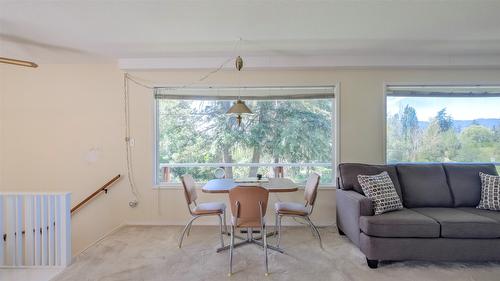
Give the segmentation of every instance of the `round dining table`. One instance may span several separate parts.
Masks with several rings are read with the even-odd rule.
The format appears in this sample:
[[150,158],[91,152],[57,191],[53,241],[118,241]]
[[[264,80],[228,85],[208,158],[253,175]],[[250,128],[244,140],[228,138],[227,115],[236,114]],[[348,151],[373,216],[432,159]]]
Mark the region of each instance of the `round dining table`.
[[[291,180],[286,178],[271,178],[267,180],[244,180],[222,179],[214,179],[207,182],[202,188],[202,192],[207,193],[229,193],[229,189],[239,186],[260,186],[268,189],[270,193],[289,192],[294,192],[298,190],[299,186]],[[245,238],[235,235],[236,238],[243,240],[243,241],[235,244],[234,247],[238,247],[250,243],[256,244],[262,247],[265,245],[261,242],[262,236],[253,238],[253,233],[247,233],[247,237]],[[285,252],[280,248],[269,245],[266,248],[283,253]],[[228,245],[217,249],[217,252],[228,250],[230,246]],[[274,232],[268,233],[267,236],[273,236],[277,234],[275,230]]]

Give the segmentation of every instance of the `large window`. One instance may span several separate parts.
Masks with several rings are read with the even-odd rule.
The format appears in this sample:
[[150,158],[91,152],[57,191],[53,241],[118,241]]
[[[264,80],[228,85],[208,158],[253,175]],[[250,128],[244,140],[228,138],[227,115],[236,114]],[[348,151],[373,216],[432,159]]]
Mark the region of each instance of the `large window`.
[[391,163],[398,162],[492,162],[496,163],[500,162],[500,87],[490,86],[388,86],[386,90],[387,98],[387,143],[386,148],[387,162]]
[[[197,181],[204,182],[214,178],[215,169],[224,168],[226,178],[244,179],[253,178],[258,174],[268,177],[274,177],[282,174],[300,183],[305,181],[309,173],[314,172],[321,174],[321,184],[331,184],[334,180],[334,104],[333,87],[276,87],[272,88],[169,89],[165,88],[156,89],[156,184],[178,183],[181,175],[187,173],[192,174]],[[227,115],[227,111],[239,96],[254,113],[243,116],[242,124],[238,125],[235,116]]]

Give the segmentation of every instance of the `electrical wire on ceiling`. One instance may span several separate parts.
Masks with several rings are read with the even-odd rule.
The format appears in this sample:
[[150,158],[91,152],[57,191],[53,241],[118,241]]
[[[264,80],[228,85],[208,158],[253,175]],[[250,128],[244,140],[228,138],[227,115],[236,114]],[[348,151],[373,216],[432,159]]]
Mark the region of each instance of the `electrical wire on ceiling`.
[[[235,42],[232,52],[232,55],[225,60],[219,65],[214,69],[208,72],[199,78],[190,83],[177,87],[168,89],[183,88],[187,88],[191,86],[204,81],[209,78],[213,75],[219,72],[229,63],[238,59],[238,57],[241,61],[241,58],[236,56],[239,51],[240,51],[242,43],[244,40],[240,37],[238,41]],[[125,73],[125,79],[129,80],[142,87],[150,89],[154,89],[156,87],[151,86],[137,80],[144,80],[133,76],[128,73]]]
[[209,72],[205,75],[203,76],[199,79],[189,84],[187,84],[179,88],[187,88],[195,84],[202,82],[207,79],[212,75],[220,71],[225,66],[235,58],[231,57],[226,60],[217,68]]
[[[128,73],[125,73],[125,79],[126,79],[141,87],[149,89],[153,89],[156,87],[148,85],[146,83],[138,81],[141,80],[145,81],[145,80],[141,78],[135,77]],[[147,81],[150,82],[152,81]]]
[[[124,130],[125,136],[125,150],[126,154],[127,176],[130,190],[133,195],[135,200],[128,203],[131,207],[135,207],[138,203],[139,199],[139,193],[136,186],[134,172],[132,142],[130,120],[130,104],[129,81],[141,87],[153,90],[155,87],[139,81],[141,79],[133,76],[128,73],[124,73],[124,120],[125,126]],[[243,39],[239,38],[233,49],[233,55],[225,60],[216,68],[212,70],[193,82],[180,87],[178,88],[187,88],[193,85],[204,81],[224,68],[227,64],[235,59],[235,55],[238,50]],[[158,212],[160,212],[160,201],[158,195]]]

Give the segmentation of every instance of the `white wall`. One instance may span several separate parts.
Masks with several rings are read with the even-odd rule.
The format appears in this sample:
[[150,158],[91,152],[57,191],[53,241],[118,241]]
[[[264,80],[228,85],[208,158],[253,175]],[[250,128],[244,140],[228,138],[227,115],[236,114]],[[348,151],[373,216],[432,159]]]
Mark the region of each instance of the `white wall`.
[[[123,74],[115,65],[107,64],[89,65],[42,65],[37,69],[27,69],[10,66],[0,66],[0,93],[3,101],[0,105],[0,153],[3,166],[0,175],[0,190],[48,190],[72,192],[74,203],[81,200],[117,173],[125,174],[123,103]],[[500,70],[486,69],[387,69],[345,70],[278,70],[268,71],[258,70],[241,72],[225,71],[212,76],[205,84],[218,85],[311,85],[340,83],[341,100],[340,141],[340,161],[348,162],[382,163],[384,159],[383,140],[384,113],[383,84],[389,82],[500,82]],[[132,135],[135,139],[134,154],[134,165],[137,185],[140,193],[140,204],[135,210],[128,207],[128,202],[133,198],[124,179],[114,186],[108,195],[103,195],[91,202],[73,217],[74,253],[79,252],[92,242],[122,223],[153,223],[182,224],[189,218],[181,189],[153,190],[153,100],[150,91],[130,83]],[[138,72],[133,75],[165,85],[185,85],[198,79],[206,72],[164,71],[160,72]],[[313,220],[322,225],[333,224],[335,220],[335,190],[321,190]],[[97,162],[90,163],[84,158],[91,148],[99,150]],[[301,200],[303,195],[298,192],[293,194],[279,194],[280,200]],[[225,200],[226,196],[201,194],[201,200]],[[206,220],[201,223],[214,223],[216,220]],[[274,194],[270,200],[278,200]]]

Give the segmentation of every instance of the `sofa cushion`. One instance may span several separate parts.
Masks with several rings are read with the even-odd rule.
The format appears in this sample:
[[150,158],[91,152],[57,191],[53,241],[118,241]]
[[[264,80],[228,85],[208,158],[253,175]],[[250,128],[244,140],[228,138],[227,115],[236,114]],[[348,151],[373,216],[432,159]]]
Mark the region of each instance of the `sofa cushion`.
[[487,174],[480,172],[479,176],[480,176],[482,186],[481,193],[481,198],[477,208],[489,210],[500,211],[500,176],[493,175]]
[[418,238],[437,238],[440,234],[440,225],[434,220],[410,209],[403,209],[386,213],[376,216],[360,216],[360,228],[362,232],[368,235],[377,237]]
[[388,173],[400,198],[401,198],[401,190],[398,178],[396,169],[394,165],[375,165],[355,163],[341,163],[339,165],[340,187],[345,190],[349,190],[353,189],[359,193],[364,195],[364,194],[360,185],[357,178],[358,175],[374,175],[379,174],[384,171]]
[[479,175],[480,172],[493,175],[497,175],[496,167],[492,164],[480,164],[444,163],[443,166],[445,170],[448,182],[454,201],[454,207],[474,207],[478,205],[481,197],[481,181]]
[[487,210],[474,208],[475,207],[463,207],[458,209],[467,212],[485,217],[487,217],[499,222],[500,222],[500,212],[498,211]]
[[414,208],[413,210],[431,218],[437,221],[441,226],[441,237],[448,238],[500,238],[500,222],[493,219],[468,212],[455,208]]
[[396,167],[398,174],[403,197],[403,203],[406,208],[423,207],[453,207],[453,201],[451,193],[447,183],[446,176],[443,166],[440,164],[397,164]]
[[358,175],[358,180],[366,196],[372,200],[374,207],[374,211],[375,215],[379,215],[386,212],[402,209],[403,207],[401,200],[395,189],[394,185],[391,179],[386,171],[385,171],[377,175]]

